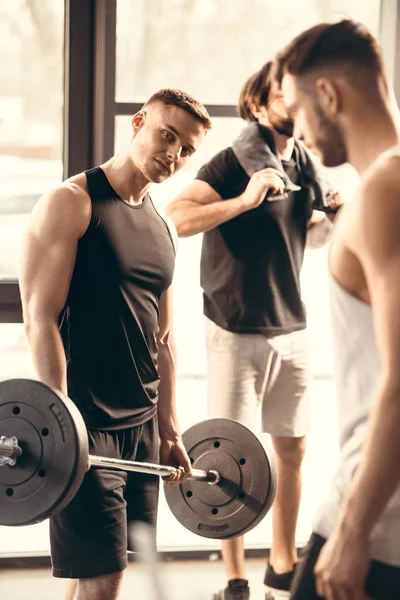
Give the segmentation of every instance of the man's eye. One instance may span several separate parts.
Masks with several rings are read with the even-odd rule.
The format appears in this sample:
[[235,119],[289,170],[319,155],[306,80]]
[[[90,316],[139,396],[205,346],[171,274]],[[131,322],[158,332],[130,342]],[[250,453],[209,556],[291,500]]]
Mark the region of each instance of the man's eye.
[[163,134],[166,139],[171,142],[173,142],[175,138],[174,137],[169,131],[163,131]]
[[190,156],[192,152],[191,151],[189,148],[185,147],[182,148],[181,156],[186,157],[186,156]]

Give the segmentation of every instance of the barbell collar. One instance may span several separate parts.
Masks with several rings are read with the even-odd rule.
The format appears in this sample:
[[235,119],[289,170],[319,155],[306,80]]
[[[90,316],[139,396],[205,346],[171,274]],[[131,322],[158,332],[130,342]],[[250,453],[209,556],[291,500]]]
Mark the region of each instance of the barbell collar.
[[14,466],[18,457],[22,455],[22,450],[18,444],[18,440],[15,436],[8,438],[5,436],[0,436],[0,466]]

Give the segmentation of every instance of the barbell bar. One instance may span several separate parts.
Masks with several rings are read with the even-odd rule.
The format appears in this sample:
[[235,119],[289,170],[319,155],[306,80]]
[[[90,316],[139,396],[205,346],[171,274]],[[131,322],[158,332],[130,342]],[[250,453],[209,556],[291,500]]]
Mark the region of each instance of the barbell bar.
[[[0,469],[0,525],[25,525],[38,522],[55,515],[68,505],[78,490],[85,476],[89,459],[92,467],[118,469],[167,477],[177,472],[175,467],[89,455],[87,430],[81,415],[74,403],[58,391],[38,381],[27,379],[13,379],[0,382],[0,460],[3,465]],[[167,502],[174,515],[187,529],[205,537],[224,539],[240,535],[253,528],[267,513],[274,499],[276,484],[276,470],[272,453],[268,446],[242,424],[226,419],[211,419],[194,425],[181,436],[192,464],[192,476],[178,485],[166,485],[164,490]]]

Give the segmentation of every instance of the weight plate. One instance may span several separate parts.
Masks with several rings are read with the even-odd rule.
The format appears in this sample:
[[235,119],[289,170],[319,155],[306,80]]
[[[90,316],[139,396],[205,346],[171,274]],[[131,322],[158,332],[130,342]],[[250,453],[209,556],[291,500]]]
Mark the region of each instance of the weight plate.
[[221,482],[216,485],[194,480],[186,481],[179,486],[165,484],[164,489],[167,502],[172,512],[180,523],[190,531],[204,537],[220,539],[226,539],[242,535],[257,525],[269,511],[275,496],[277,477],[273,454],[270,447],[243,425],[235,421],[226,419],[211,419],[195,425],[186,431],[182,437],[193,467],[207,471],[216,470],[221,476]]
[[15,436],[22,450],[22,456],[18,458],[15,466],[0,467],[0,525],[12,526],[27,525],[40,522],[62,510],[71,500],[79,488],[85,474],[88,456],[88,444],[86,427],[80,414],[74,403],[59,392],[38,381],[23,379],[12,379],[0,382],[0,435],[8,437]]

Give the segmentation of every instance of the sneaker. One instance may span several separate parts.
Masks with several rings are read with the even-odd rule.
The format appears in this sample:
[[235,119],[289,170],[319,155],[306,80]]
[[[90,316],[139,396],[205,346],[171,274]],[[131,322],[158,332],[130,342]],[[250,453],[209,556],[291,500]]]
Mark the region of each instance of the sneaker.
[[273,568],[268,562],[264,580],[264,584],[266,587],[266,591],[265,600],[286,600],[290,598],[290,586],[294,575],[296,564],[293,570],[282,574],[276,574]]
[[228,582],[228,585],[225,589],[218,592],[213,596],[213,600],[249,600],[250,596],[250,592],[248,582],[247,580],[239,579],[233,579]]

